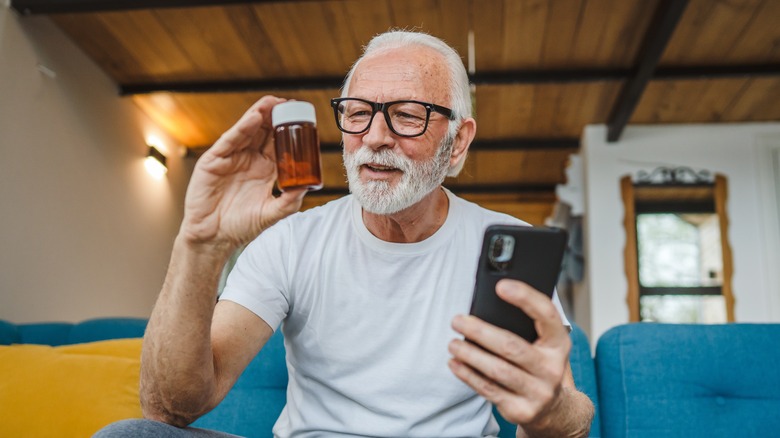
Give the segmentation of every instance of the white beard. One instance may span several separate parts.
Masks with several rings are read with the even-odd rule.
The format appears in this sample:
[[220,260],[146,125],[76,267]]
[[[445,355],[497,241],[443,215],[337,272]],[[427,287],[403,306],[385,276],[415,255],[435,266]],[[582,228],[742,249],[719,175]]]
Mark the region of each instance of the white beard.
[[[350,190],[364,209],[370,213],[387,215],[401,211],[415,204],[441,185],[449,170],[449,165],[454,139],[447,136],[442,140],[435,156],[428,160],[419,162],[397,154],[386,148],[375,151],[364,145],[358,151],[351,153],[344,152],[343,157]],[[370,180],[366,182],[361,181],[359,173],[361,166],[369,163],[394,168],[402,172],[402,178],[394,188],[386,180]]]

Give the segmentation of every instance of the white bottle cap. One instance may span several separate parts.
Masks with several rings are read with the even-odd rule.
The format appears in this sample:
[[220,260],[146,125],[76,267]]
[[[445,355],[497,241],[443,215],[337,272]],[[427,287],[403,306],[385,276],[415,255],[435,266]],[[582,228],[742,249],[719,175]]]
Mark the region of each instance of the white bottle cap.
[[288,101],[274,106],[272,110],[272,125],[275,127],[279,125],[294,122],[310,122],[316,124],[315,106],[309,102],[299,101]]

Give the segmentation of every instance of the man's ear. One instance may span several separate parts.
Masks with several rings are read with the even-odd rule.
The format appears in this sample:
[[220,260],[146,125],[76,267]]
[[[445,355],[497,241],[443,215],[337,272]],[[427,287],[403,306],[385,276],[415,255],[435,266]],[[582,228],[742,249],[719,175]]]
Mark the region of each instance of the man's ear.
[[469,117],[462,121],[453,144],[452,155],[450,161],[450,169],[457,169],[458,172],[462,167],[462,163],[465,159],[469,148],[476,134],[476,122],[474,118]]

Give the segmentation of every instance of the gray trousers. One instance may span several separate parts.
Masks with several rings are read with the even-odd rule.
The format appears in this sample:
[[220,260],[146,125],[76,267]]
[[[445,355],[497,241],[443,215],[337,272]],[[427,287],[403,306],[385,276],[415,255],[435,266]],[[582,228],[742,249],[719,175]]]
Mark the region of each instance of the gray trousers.
[[131,419],[129,420],[123,420],[109,425],[98,431],[92,438],[221,438],[236,437],[238,436],[211,430],[195,428],[180,428],[160,422],[144,419]]

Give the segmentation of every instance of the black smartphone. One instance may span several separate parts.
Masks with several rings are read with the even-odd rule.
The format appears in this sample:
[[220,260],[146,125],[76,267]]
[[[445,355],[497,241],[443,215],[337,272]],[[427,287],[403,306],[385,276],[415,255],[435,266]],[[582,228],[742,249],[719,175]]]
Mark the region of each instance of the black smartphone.
[[563,257],[567,243],[567,234],[565,230],[555,228],[501,225],[491,225],[485,231],[476,277],[475,288],[470,313],[489,323],[516,333],[530,342],[534,342],[538,337],[533,320],[520,309],[498,297],[495,290],[497,282],[504,277],[522,281],[552,298],[560,271]]

